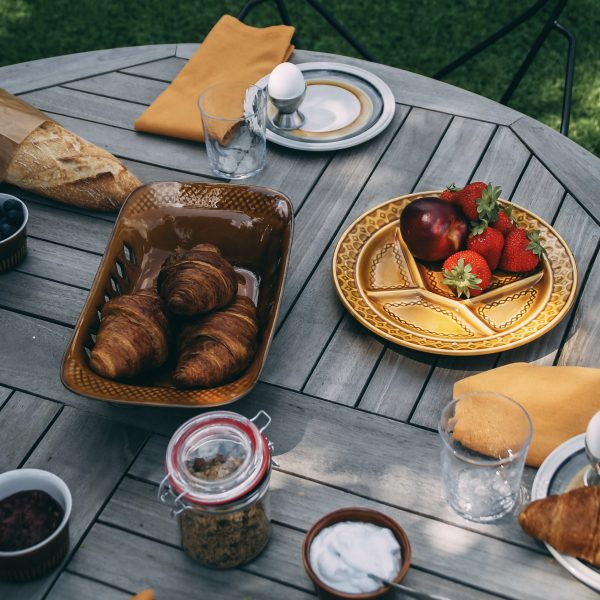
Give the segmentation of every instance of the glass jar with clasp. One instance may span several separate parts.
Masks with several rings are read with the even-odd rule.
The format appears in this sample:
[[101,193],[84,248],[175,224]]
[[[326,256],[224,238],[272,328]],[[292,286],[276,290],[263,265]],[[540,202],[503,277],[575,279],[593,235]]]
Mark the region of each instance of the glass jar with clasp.
[[[171,506],[172,515],[178,518],[183,548],[188,555],[203,565],[219,568],[235,567],[252,559],[264,549],[270,536],[269,484],[271,472],[272,445],[263,433],[272,419],[262,409],[252,420],[233,412],[219,411],[198,416],[183,424],[171,438],[166,455],[166,475],[159,488],[159,501]],[[255,423],[262,417],[266,422],[260,429]]]

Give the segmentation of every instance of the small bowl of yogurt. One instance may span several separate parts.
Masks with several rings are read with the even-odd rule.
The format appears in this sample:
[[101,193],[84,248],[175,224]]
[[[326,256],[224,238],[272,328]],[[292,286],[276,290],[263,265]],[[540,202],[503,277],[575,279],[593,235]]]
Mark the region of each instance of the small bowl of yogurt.
[[362,508],[343,508],[327,514],[314,524],[305,537],[303,548],[303,560],[306,572],[314,584],[318,597],[324,600],[373,600],[393,597],[393,590],[367,574],[398,583],[405,577],[411,562],[411,548],[409,540],[403,529],[390,517],[374,510]]

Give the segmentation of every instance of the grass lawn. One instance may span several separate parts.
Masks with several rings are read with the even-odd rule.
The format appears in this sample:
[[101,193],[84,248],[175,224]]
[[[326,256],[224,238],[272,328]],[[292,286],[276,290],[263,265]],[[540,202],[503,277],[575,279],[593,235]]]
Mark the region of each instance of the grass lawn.
[[[244,0],[102,0],[0,0],[0,64],[10,64],[38,58],[95,49],[157,43],[201,41],[221,14],[237,14],[244,4]],[[428,75],[433,73],[528,7],[535,0],[465,0],[458,2],[443,0],[323,0],[323,4],[347,25],[380,62]],[[577,36],[577,54],[570,137],[600,157],[600,5],[597,0],[571,0],[560,21]],[[547,9],[502,41],[449,76],[445,81],[498,100],[544,22],[549,10]],[[567,42],[554,30],[512,100],[510,106],[559,129]],[[302,0],[287,0],[302,48],[357,56],[355,52]],[[255,8],[248,21],[251,25],[267,25],[279,22],[273,2]]]

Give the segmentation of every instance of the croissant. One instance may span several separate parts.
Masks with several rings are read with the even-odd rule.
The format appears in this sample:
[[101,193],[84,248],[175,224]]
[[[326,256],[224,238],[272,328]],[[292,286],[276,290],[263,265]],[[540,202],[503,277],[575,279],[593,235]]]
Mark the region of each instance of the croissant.
[[255,305],[248,297],[238,296],[234,302],[223,310],[211,314],[203,318],[198,318],[184,325],[178,337],[179,360],[173,375],[174,384],[179,388],[202,387],[213,387],[230,380],[248,367],[255,353],[257,346],[258,326]]
[[144,290],[131,294],[126,294],[109,300],[101,310],[101,320],[95,344],[90,354],[90,367],[98,374],[111,379],[132,377],[142,372],[162,365],[167,360],[169,339],[168,322],[159,296],[154,290]]
[[563,494],[550,496],[533,502],[524,509],[519,516],[519,523],[526,533],[549,544],[560,552],[583,559],[595,565],[600,567],[600,487],[593,486],[577,488]]
[[187,251],[176,252],[167,258],[162,267],[158,279],[158,290],[168,310],[176,314],[191,316],[209,312],[223,307],[233,301],[237,291],[237,279],[235,271],[231,265],[221,254],[219,249],[211,244],[200,244]]

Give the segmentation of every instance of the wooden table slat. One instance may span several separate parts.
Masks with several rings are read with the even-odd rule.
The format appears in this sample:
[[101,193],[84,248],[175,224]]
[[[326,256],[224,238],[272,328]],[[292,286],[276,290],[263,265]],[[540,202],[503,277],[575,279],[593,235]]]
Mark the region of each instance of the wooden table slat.
[[[71,89],[78,90],[111,98],[115,98],[144,105],[150,105],[163,90],[167,87],[168,83],[132,75],[122,72],[112,72],[101,75],[74,81],[63,86]],[[139,107],[141,113],[144,107]]]
[[17,391],[0,410],[0,431],[2,431],[2,437],[0,457],[0,472],[18,468],[60,411],[62,406],[57,403],[28,395]]
[[510,127],[536,155],[539,159],[561,182],[568,191],[592,213],[596,220],[600,220],[600,205],[598,201],[598,190],[600,186],[600,159],[589,152],[571,140],[559,134],[545,125],[529,117],[523,116]]
[[32,237],[28,237],[28,253],[23,263],[17,268],[18,272],[54,280],[58,282],[87,289],[90,288],[100,262],[100,256]]
[[118,69],[171,56],[175,54],[175,45],[162,45],[160,46],[143,46],[86,52],[78,54],[55,57],[7,66],[0,68],[0,80],[3,88],[14,94],[42,88],[84,77],[112,71]]
[[60,576],[48,595],[46,596],[47,600],[63,600],[70,598],[81,600],[131,600],[131,593],[127,593],[88,578],[64,571]]
[[556,179],[540,162],[536,157],[532,157],[511,198],[514,203],[526,208],[549,223],[552,222],[563,198],[565,193],[563,186]]
[[62,87],[55,87],[25,94],[21,98],[48,114],[63,115],[134,131],[134,121],[143,113],[144,107],[130,102],[106,97]]
[[525,146],[507,126],[500,126],[496,131],[481,161],[470,180],[475,181],[493,182],[494,186],[501,186],[503,193],[501,198],[510,198],[531,154]]
[[[598,368],[598,359],[596,354],[600,332],[600,320],[598,316],[598,299],[600,295],[600,261],[596,260],[590,272],[585,289],[585,293],[581,298],[577,306],[565,341],[559,353],[558,365],[572,365]],[[598,254],[598,246],[596,246],[596,257]]]
[[[69,566],[70,571],[111,583],[116,586],[140,590],[150,586],[155,590],[157,598],[183,598],[190,595],[190,590],[201,589],[204,597],[208,598],[221,596],[225,593],[232,598],[241,598],[245,595],[262,600],[304,600],[315,596],[311,593],[294,588],[239,569],[233,577],[230,570],[220,570],[204,568],[187,557],[182,550],[102,524],[95,524]],[[148,569],[149,564],[159,564],[160,568]]]
[[443,189],[447,185],[454,183],[462,188],[470,179],[472,174],[496,129],[494,125],[477,121],[470,120],[460,117],[455,117],[450,125],[432,159],[415,188],[415,192]]
[[13,391],[13,390],[10,389],[2,386],[0,386],[0,410],[2,406],[3,407],[6,401],[9,397]]
[[170,83],[188,61],[174,56],[130,67],[121,69],[124,73],[130,73],[142,77],[154,79]]

